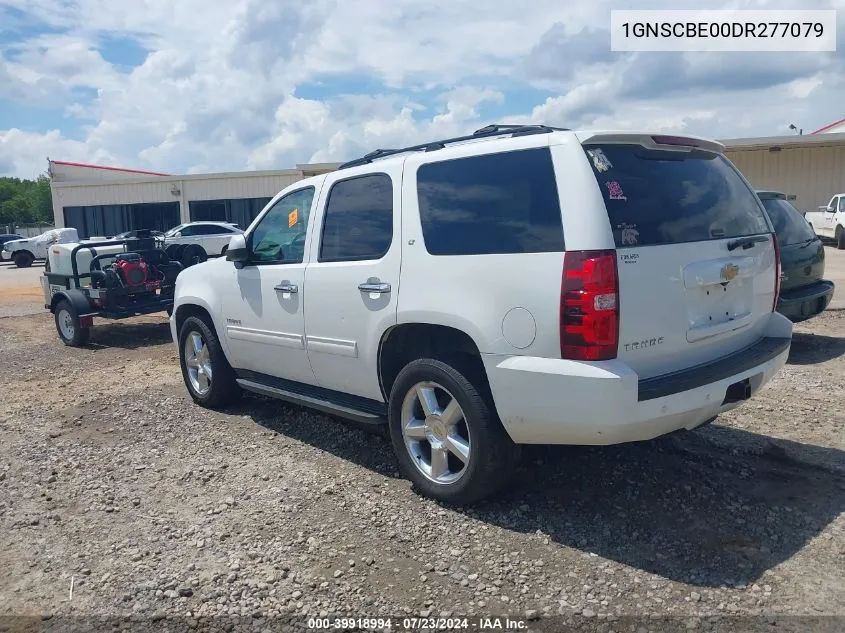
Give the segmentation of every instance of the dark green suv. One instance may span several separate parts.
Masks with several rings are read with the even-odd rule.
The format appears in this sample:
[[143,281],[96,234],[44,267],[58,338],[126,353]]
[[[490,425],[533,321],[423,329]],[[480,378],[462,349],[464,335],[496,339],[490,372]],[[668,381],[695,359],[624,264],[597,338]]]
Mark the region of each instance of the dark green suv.
[[787,199],[784,193],[772,191],[758,191],[757,193],[775,230],[780,249],[781,267],[781,283],[777,311],[795,322],[803,321],[820,313],[829,305],[834,293],[834,282],[823,279],[825,254],[823,243],[802,215]]

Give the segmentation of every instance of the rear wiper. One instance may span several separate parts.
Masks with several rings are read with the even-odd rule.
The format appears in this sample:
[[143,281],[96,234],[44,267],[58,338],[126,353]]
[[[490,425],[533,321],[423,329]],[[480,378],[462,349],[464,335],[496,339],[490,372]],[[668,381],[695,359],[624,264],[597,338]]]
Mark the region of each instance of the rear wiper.
[[736,239],[728,243],[727,247],[730,252],[741,247],[745,250],[753,247],[755,243],[764,242],[768,242],[768,236],[759,235],[757,236],[745,237]]

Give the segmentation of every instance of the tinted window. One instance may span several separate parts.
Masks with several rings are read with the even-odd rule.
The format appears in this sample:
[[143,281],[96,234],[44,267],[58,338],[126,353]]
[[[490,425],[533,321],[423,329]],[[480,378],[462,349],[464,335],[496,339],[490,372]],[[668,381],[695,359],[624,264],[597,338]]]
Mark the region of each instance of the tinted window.
[[565,250],[558,193],[549,149],[533,149],[472,157],[427,164],[420,167],[417,174],[420,214],[426,250],[433,255],[463,255],[507,253],[557,252]]
[[250,235],[251,252],[250,263],[299,263],[303,262],[305,240],[310,212],[315,191],[312,186],[288,194],[277,201],[262,218]]
[[197,225],[193,227],[194,235],[217,235],[231,233],[229,229],[225,227],[217,225]]
[[337,182],[329,193],[323,226],[319,261],[376,260],[385,255],[390,247],[393,235],[393,186],[390,177],[385,174],[375,174]]
[[764,199],[763,204],[775,230],[779,243],[785,245],[801,243],[814,238],[815,234],[805,219],[790,203],[782,199]]
[[845,198],[841,196],[838,200],[838,210],[841,211],[845,211]]
[[722,239],[770,232],[757,197],[723,156],[703,151],[677,152],[647,149],[637,145],[607,145],[585,147],[605,201],[617,247],[668,244]]

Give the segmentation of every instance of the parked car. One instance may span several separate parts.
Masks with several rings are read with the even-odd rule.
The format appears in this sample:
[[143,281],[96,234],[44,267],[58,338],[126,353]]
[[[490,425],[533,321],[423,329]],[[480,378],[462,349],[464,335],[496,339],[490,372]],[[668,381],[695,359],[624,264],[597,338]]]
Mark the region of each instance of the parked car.
[[11,253],[7,253],[3,248],[4,244],[9,241],[25,239],[22,235],[16,234],[0,234],[0,261],[11,260]]
[[379,150],[327,173],[299,181],[276,195],[245,234],[232,237],[226,256],[186,270],[177,277],[171,328],[187,390],[200,406],[219,408],[248,390],[372,425],[387,425],[402,470],[421,493],[446,501],[467,504],[493,493],[510,478],[521,444],[603,445],[649,439],[678,430],[698,428],[750,398],[787,362],[793,323],[775,310],[780,275],[773,230],[753,189],[723,154],[723,145],[706,139],[617,132],[578,132],[528,125],[487,127],[465,136],[398,150]]
[[244,232],[237,225],[232,223],[204,221],[181,224],[171,229],[164,234],[164,239],[167,246],[167,254],[172,260],[179,261],[186,267],[196,263],[204,261],[210,256],[218,256],[224,254],[232,236]]
[[825,250],[821,240],[814,232],[809,223],[788,200],[785,193],[773,191],[757,191],[775,231],[779,247],[781,267],[781,284],[777,310],[795,322],[806,320],[822,312],[832,300],[835,286],[833,282],[823,279],[825,268]]
[[821,237],[833,239],[838,249],[845,249],[845,193],[833,195],[828,205],[819,207],[818,211],[809,211],[804,214],[805,219],[809,222],[816,234]]
[[49,230],[42,234],[33,238],[10,240],[3,244],[4,258],[13,260],[17,267],[21,268],[30,267],[35,260],[46,260],[49,246],[56,243],[62,243],[77,242],[79,238],[76,228],[60,228]]

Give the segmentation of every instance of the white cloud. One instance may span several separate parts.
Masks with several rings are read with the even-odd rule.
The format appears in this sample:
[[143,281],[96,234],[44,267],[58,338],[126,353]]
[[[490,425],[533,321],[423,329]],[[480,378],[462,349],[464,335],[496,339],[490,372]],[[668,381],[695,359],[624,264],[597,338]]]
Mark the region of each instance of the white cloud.
[[[842,57],[809,54],[731,58],[708,55],[620,55],[604,48],[612,0],[537,0],[530,4],[492,0],[480,11],[477,2],[420,0],[300,1],[237,0],[230,3],[199,0],[142,0],[125,4],[102,0],[0,0],[0,20],[4,5],[20,9],[29,34],[34,24],[44,24],[43,34],[0,43],[0,98],[19,105],[55,108],[66,115],[68,125],[39,131],[0,117],[0,171],[31,177],[43,170],[45,156],[177,172],[280,168],[299,162],[343,160],[371,150],[468,132],[490,122],[488,112],[504,122],[532,121],[565,126],[642,127],[682,130],[718,137],[786,133],[790,121],[809,130],[842,116],[840,94],[845,87]],[[108,63],[100,47],[114,37],[138,41],[150,51],[141,65],[127,72]],[[765,0],[705,1],[702,6],[761,7]],[[817,6],[844,6],[845,0],[812,0]],[[673,7],[671,0],[651,0],[647,6]],[[528,102],[521,93],[528,88],[541,95]],[[355,82],[378,88],[356,93]],[[79,89],[97,94],[93,101],[79,96]]]

